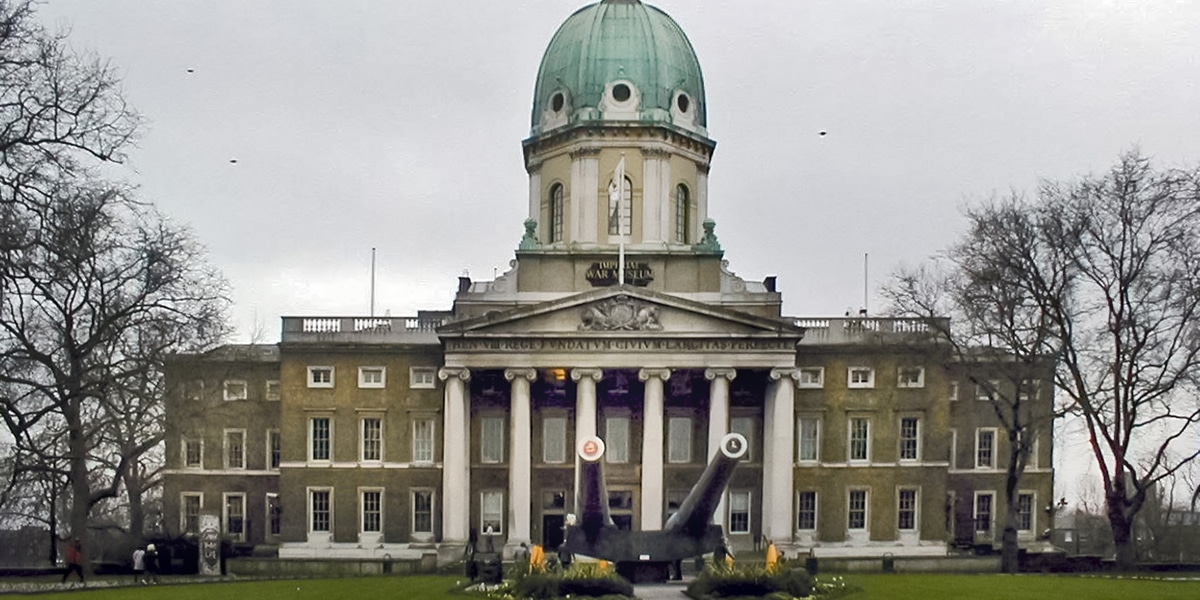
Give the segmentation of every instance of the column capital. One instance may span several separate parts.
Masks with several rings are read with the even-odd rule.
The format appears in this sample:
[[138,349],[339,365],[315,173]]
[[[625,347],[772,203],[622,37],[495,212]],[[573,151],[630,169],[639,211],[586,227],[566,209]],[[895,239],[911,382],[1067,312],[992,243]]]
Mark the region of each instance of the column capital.
[[711,381],[717,378],[724,378],[731,382],[736,378],[737,370],[733,368],[710,368],[705,370],[704,375],[706,379]]
[[504,376],[507,381],[513,381],[517,378],[521,378],[531,382],[537,377],[537,370],[530,368],[510,368],[504,370]]
[[777,381],[785,378],[791,378],[797,383],[799,382],[800,372],[798,368],[791,367],[787,368],[772,368],[769,374],[769,378],[773,381]]
[[578,382],[585,378],[589,378],[597,382],[603,377],[603,369],[583,368],[576,368],[571,370],[570,375],[572,380]]
[[442,367],[438,373],[438,377],[443,381],[453,378],[459,379],[465,382],[471,380],[471,374],[469,369],[465,367]]
[[652,378],[656,378],[665,381],[671,377],[671,370],[667,368],[645,368],[639,370],[638,377],[640,381],[645,382]]

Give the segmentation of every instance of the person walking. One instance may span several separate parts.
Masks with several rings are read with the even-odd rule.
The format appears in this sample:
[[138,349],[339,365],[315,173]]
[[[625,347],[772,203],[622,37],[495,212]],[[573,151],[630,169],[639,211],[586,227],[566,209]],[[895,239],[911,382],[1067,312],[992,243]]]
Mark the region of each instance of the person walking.
[[144,577],[145,565],[145,556],[146,552],[144,548],[137,546],[132,554],[132,566],[134,582],[137,583],[145,583]]
[[148,582],[159,583],[159,557],[155,545],[151,543],[147,545],[146,550],[144,555],[146,580]]
[[79,538],[75,537],[67,546],[65,555],[66,569],[62,579],[62,583],[66,583],[71,573],[76,573],[81,584],[85,584],[85,578],[82,566],[83,562],[83,555],[82,544]]

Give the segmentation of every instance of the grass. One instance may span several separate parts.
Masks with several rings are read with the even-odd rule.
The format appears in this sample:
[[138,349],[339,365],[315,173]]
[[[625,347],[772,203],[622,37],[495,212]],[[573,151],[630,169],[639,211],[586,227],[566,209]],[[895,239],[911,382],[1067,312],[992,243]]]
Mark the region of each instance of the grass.
[[[1128,578],[1037,575],[848,574],[823,574],[819,579],[841,576],[850,585],[861,590],[837,600],[1034,600],[1045,598],[1066,598],[1070,600],[1121,600],[1142,599],[1165,600],[1193,600],[1200,597],[1200,579],[1188,581],[1166,581]],[[331,598],[348,598],[352,600],[426,600],[483,598],[453,593],[462,578],[454,576],[399,576],[332,579],[299,579],[227,583],[223,582],[76,590],[28,595],[4,594],[3,599],[18,598],[96,600],[255,600],[260,598],[294,600],[327,600]]]

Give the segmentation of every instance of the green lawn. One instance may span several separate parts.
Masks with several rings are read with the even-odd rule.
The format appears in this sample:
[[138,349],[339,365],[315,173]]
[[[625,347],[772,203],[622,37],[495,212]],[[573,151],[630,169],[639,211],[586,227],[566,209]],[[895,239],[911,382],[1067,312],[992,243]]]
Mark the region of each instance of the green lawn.
[[4,600],[19,598],[46,600],[64,598],[77,600],[227,600],[285,599],[290,600],[437,600],[450,597],[450,592],[462,578],[451,576],[413,576],[409,577],[365,577],[359,578],[280,580],[230,583],[221,582],[189,584],[170,584],[99,589],[78,588],[70,591],[24,595],[3,595]]

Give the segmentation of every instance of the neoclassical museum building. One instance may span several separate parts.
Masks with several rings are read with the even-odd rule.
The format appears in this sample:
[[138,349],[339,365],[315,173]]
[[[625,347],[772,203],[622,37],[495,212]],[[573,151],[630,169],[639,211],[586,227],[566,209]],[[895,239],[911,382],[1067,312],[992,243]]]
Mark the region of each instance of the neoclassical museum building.
[[[568,515],[575,511],[576,441],[595,434],[604,439],[609,510],[620,527],[656,531],[689,491],[725,433],[738,431],[751,442],[713,519],[724,527],[735,551],[774,542],[787,552],[822,556],[943,555],[956,547],[999,545],[1009,442],[988,395],[1008,383],[995,373],[967,370],[937,343],[938,322],[851,315],[832,318],[785,316],[774,278],[746,279],[730,271],[709,212],[710,202],[708,180],[715,142],[709,135],[702,70],[689,40],[668,14],[636,0],[604,0],[571,14],[549,41],[534,86],[530,135],[522,143],[529,184],[528,218],[509,270],[486,282],[460,277],[453,306],[408,317],[283,317],[279,344],[223,346],[206,353],[176,356],[169,362],[164,524],[170,534],[195,534],[202,514],[218,515],[225,538],[297,559],[459,558],[469,540],[511,550],[523,542],[559,546]],[[1038,436],[1018,493],[1018,533],[1023,547],[1037,547],[1050,527],[1053,481],[1049,426]],[[1031,405],[1052,408],[1048,384]]]

